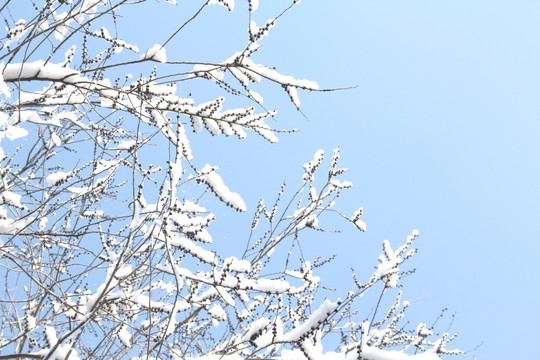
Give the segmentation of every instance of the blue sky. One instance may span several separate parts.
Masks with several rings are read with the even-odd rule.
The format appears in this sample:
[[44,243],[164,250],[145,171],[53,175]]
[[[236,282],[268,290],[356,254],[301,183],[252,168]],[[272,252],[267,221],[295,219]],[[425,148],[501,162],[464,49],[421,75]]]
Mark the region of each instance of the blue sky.
[[[351,168],[347,178],[356,185],[342,200],[342,206],[352,212],[359,204],[364,206],[368,232],[364,234],[346,231],[341,235],[331,235],[331,249],[337,253],[341,270],[328,269],[327,277],[342,279],[344,289],[349,285],[348,265],[372,269],[384,238],[398,245],[413,228],[420,229],[419,252],[413,264],[418,272],[404,280],[404,299],[420,299],[413,310],[411,321],[432,321],[446,305],[456,316],[450,330],[460,332],[459,346],[468,351],[482,344],[463,358],[495,359],[500,358],[535,359],[540,286],[537,276],[540,248],[539,241],[540,193],[539,138],[540,54],[539,31],[540,3],[536,1],[384,1],[328,1],[306,0],[284,17],[265,40],[257,60],[276,67],[283,73],[318,81],[322,87],[359,86],[352,90],[329,93],[301,93],[302,108],[309,120],[296,113],[285,95],[278,92],[265,99],[265,105],[279,107],[278,127],[295,127],[304,130],[298,134],[281,136],[279,144],[269,145],[252,138],[242,145],[216,145],[232,147],[213,155],[216,163],[231,171],[228,182],[235,184],[253,208],[259,196],[276,192],[284,178],[293,183],[301,173],[301,166],[319,147],[329,152],[338,145],[342,153],[342,165]],[[328,252],[328,241],[319,241],[315,247],[322,252]],[[261,23],[266,14],[264,1],[258,14]],[[262,181],[253,189],[251,175]],[[251,160],[248,171],[244,164]]]

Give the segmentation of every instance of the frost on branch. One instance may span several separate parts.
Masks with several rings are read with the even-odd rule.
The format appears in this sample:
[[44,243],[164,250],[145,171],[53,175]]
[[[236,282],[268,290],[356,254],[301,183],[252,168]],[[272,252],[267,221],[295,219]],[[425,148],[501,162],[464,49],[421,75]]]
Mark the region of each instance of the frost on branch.
[[140,60],[153,60],[162,63],[166,63],[167,61],[166,52],[164,47],[160,45],[156,44],[151,48],[149,49],[141,56]]
[[248,0],[249,4],[249,10],[252,12],[257,10],[259,6],[259,0]]
[[360,230],[362,231],[366,231],[366,223],[359,219],[362,216],[363,212],[363,207],[362,207],[358,209],[350,219],[355,226]]
[[209,3],[210,4],[218,4],[223,6],[229,10],[229,11],[233,11],[235,4],[234,0],[210,0]]
[[[0,275],[5,280],[0,288],[0,352],[4,358],[75,359],[432,359],[456,352],[445,348],[453,335],[439,334],[426,323],[410,329],[402,323],[407,304],[400,297],[381,315],[361,302],[365,293],[381,286],[385,295],[399,285],[401,269],[414,252],[408,248],[416,236],[415,232],[397,251],[386,241],[376,271],[362,284],[353,273],[354,288],[347,294],[324,294],[325,281],[320,268],[336,257],[332,254],[314,260],[303,257],[304,239],[316,234],[333,235],[336,219],[343,219],[354,230],[366,231],[362,207],[355,212],[338,210],[338,198],[353,185],[344,178],[348,169],[339,167],[339,149],[334,150],[327,166],[322,149],[304,165],[304,175],[295,183],[282,186],[274,202],[260,201],[255,210],[244,254],[223,256],[214,245],[224,238],[212,231],[215,207],[222,203],[242,212],[249,206],[219,175],[212,159],[200,159],[190,141],[202,132],[242,139],[251,131],[274,143],[282,131],[267,124],[277,118],[277,111],[263,108],[263,83],[283,89],[296,107],[300,107],[300,90],[318,90],[318,83],[293,77],[252,59],[265,39],[290,7],[270,19],[254,19],[260,1],[246,0],[246,44],[220,63],[176,57],[188,55],[173,50],[190,20],[174,26],[161,45],[154,45],[139,55],[138,39],[118,22],[126,6],[142,6],[142,2],[91,0],[8,2],[0,10],[6,23],[0,53]],[[193,21],[203,20],[206,7],[217,3],[233,12],[233,0],[204,1],[200,12],[192,13]],[[202,82],[213,90],[191,96],[192,85]],[[155,2],[156,12],[183,8]]]
[[247,209],[245,204],[243,200],[239,194],[230,191],[228,187],[224,183],[220,176],[215,172],[216,169],[207,164],[201,171],[199,177],[200,182],[207,184],[220,200],[235,209],[239,211],[246,211]]
[[389,241],[385,240],[383,243],[384,254],[379,255],[379,261],[380,263],[377,268],[377,277],[383,280],[386,287],[396,287],[399,276],[399,270],[398,266],[406,259],[412,257],[415,252],[414,248],[405,253],[405,250],[409,247],[419,234],[417,230],[414,230],[411,235],[408,236],[406,244],[402,246],[395,251],[391,249]]

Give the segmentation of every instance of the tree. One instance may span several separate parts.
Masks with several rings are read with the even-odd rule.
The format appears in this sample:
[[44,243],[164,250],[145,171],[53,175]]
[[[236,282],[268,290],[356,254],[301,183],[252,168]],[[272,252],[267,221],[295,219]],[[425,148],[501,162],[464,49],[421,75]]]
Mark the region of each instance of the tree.
[[[434,334],[434,328],[423,323],[409,330],[401,321],[408,306],[398,291],[394,304],[381,315],[380,299],[398,285],[401,264],[415,255],[410,247],[418,234],[415,230],[396,251],[385,241],[376,271],[363,284],[354,276],[354,288],[340,299],[320,299],[317,292],[321,287],[317,271],[326,261],[293,263],[290,249],[306,232],[323,230],[318,221],[328,215],[338,216],[363,231],[362,208],[347,216],[335,207],[339,194],[353,185],[340,177],[347,170],[338,166],[339,150],[334,151],[327,171],[321,171],[325,152],[319,151],[304,166],[305,173],[293,195],[287,198],[283,186],[272,206],[261,200],[256,208],[244,254],[225,258],[208,249],[212,240],[208,227],[216,216],[200,203],[200,196],[214,196],[238,212],[248,209],[241,196],[224,184],[217,167],[194,160],[189,139],[201,131],[243,139],[251,131],[274,143],[281,131],[266,124],[277,112],[263,108],[263,97],[252,89],[252,83],[267,82],[283,88],[299,111],[298,90],[320,91],[316,82],[296,79],[253,61],[262,39],[298,0],[260,27],[251,21],[245,46],[220,64],[168,58],[166,50],[192,21],[203,20],[206,8],[218,4],[233,12],[234,0],[201,0],[200,7],[161,44],[142,50],[121,38],[117,20],[125,8],[138,6],[145,1],[109,0],[58,0],[18,2],[6,0],[0,10],[7,27],[0,54],[0,91],[1,95],[0,271],[5,280],[1,288],[0,359],[121,359],[187,359],[279,359],[439,359],[441,355],[461,353],[447,348],[449,334]],[[177,85],[196,86],[201,78],[224,94],[204,104],[178,94]],[[365,318],[357,313],[363,295],[380,283],[382,290],[373,311]],[[246,105],[239,109],[226,109],[223,96],[234,97]],[[249,16],[259,8],[258,0],[247,1]],[[173,5],[156,3],[165,12]],[[128,72],[144,72],[136,78]]]

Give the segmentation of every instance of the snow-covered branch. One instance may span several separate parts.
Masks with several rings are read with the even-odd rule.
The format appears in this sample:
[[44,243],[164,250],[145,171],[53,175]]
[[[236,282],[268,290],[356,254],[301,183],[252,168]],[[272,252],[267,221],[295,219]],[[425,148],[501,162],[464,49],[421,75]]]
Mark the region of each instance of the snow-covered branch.
[[[213,159],[200,159],[190,141],[202,132],[244,139],[250,131],[269,141],[277,143],[279,133],[296,131],[277,129],[267,123],[278,113],[263,107],[264,97],[257,84],[280,87],[299,110],[301,90],[319,90],[318,83],[284,74],[254,59],[262,43],[297,0],[270,19],[256,19],[259,1],[205,0],[182,24],[175,24],[162,43],[142,44],[135,33],[122,28],[125,8],[144,9],[145,1],[109,0],[46,0],[33,2],[7,1],[0,8],[7,30],[0,35],[0,275],[4,280],[0,290],[0,359],[289,359],[436,359],[457,352],[445,349],[452,336],[439,335],[423,323],[415,331],[399,325],[407,306],[399,297],[383,316],[376,309],[371,321],[358,320],[363,295],[380,284],[385,295],[398,285],[404,264],[415,252],[407,249],[419,234],[415,232],[396,250],[386,241],[376,269],[363,285],[354,277],[354,290],[342,297],[324,298],[320,267],[334,258],[310,260],[290,251],[312,232],[329,232],[340,219],[357,231],[366,231],[362,206],[356,212],[339,210],[338,198],[354,185],[342,178],[348,169],[339,167],[339,150],[335,149],[327,166],[323,149],[316,152],[313,160],[305,162],[302,179],[282,187],[273,205],[261,200],[256,207],[244,254],[224,256],[211,244],[224,236],[212,232],[216,209],[224,204],[240,212],[253,211],[252,206],[214,164]],[[226,60],[177,58],[188,55],[175,50],[175,42],[192,21],[205,21],[207,7],[215,5],[222,17],[243,11],[247,17],[244,47],[231,50]],[[171,0],[152,3],[155,12],[184,11],[183,5]],[[191,95],[190,90],[202,82],[219,95]]]

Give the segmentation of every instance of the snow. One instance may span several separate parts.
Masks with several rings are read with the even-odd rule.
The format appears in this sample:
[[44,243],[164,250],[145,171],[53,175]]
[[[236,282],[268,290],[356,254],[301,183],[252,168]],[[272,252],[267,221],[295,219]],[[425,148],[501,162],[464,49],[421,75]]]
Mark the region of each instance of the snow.
[[229,305],[233,307],[235,307],[235,302],[231,295],[229,294],[227,289],[223,287],[219,286],[215,286],[214,288],[216,289],[218,293],[225,302]]
[[305,173],[303,176],[303,181],[305,182],[309,181],[313,181],[314,177],[313,175],[316,170],[318,167],[322,162],[324,155],[324,150],[320,149],[315,153],[313,160],[309,162],[304,164],[303,168],[304,168]]
[[246,89],[249,84],[250,80],[250,79],[242,70],[232,66],[227,69],[231,72],[231,73]]
[[71,62],[75,53],[76,49],[76,45],[72,45],[70,49],[68,49],[65,53],[65,61],[63,65],[64,66],[68,66]]
[[26,28],[25,27],[26,22],[24,19],[20,19],[15,23],[15,27],[9,30],[6,36],[8,40],[7,40],[3,43],[3,47],[4,49],[9,47],[12,43],[14,43],[18,42],[21,37],[25,34],[28,29]]
[[11,98],[11,95],[9,87],[7,85],[4,80],[3,74],[4,68],[5,70],[4,62],[0,63],[0,94],[1,94],[8,98]]
[[203,182],[207,184],[217,197],[228,205],[234,208],[239,211],[246,211],[247,209],[245,203],[239,194],[230,191],[228,187],[224,183],[222,179],[215,171],[218,168],[214,168],[207,163],[199,173],[199,179]]
[[188,200],[184,200],[184,203],[180,205],[180,208],[182,212],[195,213],[202,213],[207,212],[205,208],[198,204]]
[[190,145],[189,139],[186,134],[185,126],[179,123],[178,125],[177,136],[177,146],[181,146],[183,155],[187,160],[191,160],[193,157]]
[[41,22],[38,29],[39,29],[38,33],[42,33],[49,29],[49,24],[47,20],[45,20]]
[[207,3],[210,4],[218,4],[223,6],[229,10],[229,11],[233,11],[235,5],[234,0],[211,0]]
[[218,304],[214,304],[208,311],[211,316],[216,319],[221,320],[226,320],[227,316],[227,314],[223,308]]
[[[73,112],[63,110],[61,112],[53,114],[50,121],[46,122],[41,120],[42,121],[40,122],[35,120],[39,120],[41,119],[35,119],[35,117],[29,118],[27,121],[49,125],[53,125],[55,126],[62,127],[61,120],[67,120],[77,124],[80,124],[77,119],[77,115]],[[39,115],[35,115],[39,118]],[[83,129],[87,127],[83,126]]]
[[292,86],[286,86],[285,89],[286,91],[289,95],[291,99],[291,100],[297,108],[300,108],[301,103],[298,96],[296,88]]
[[429,336],[433,334],[433,332],[427,328],[425,323],[420,323],[417,327],[416,332],[419,336],[424,337]]
[[155,301],[151,299],[147,296],[142,294],[140,289],[129,293],[127,293],[129,300],[133,301],[134,303],[146,308],[150,308],[155,309],[166,312],[170,314],[173,313],[173,309],[175,312],[184,311],[192,306],[184,300],[178,300],[173,306],[173,304],[160,301]]
[[[115,169],[121,161],[117,160],[106,160],[102,159],[97,162],[97,163],[93,172],[94,176],[108,170],[111,171]],[[125,143],[127,144],[123,144],[129,148],[130,148],[131,143]]]
[[118,150],[128,150],[136,146],[136,140],[124,140],[120,142],[117,147]]
[[201,117],[197,116],[192,116],[191,119],[192,124],[194,132],[197,133],[199,133],[202,129],[202,121]]
[[[126,48],[136,53],[140,52],[139,51],[139,48],[135,45],[128,44],[128,43],[123,40],[113,38],[105,27],[102,27],[100,31],[95,31],[93,34],[98,37],[102,38],[107,41],[113,44],[119,46],[115,48],[116,53],[121,52],[122,48]],[[158,61],[160,60],[155,59]]]
[[204,117],[203,122],[207,130],[214,136],[218,135],[221,133],[220,128],[216,121],[210,118],[205,118]]
[[114,277],[117,279],[123,279],[127,277],[133,272],[131,264],[128,264],[121,267],[114,273]]
[[251,35],[252,36],[253,36],[258,33],[260,28],[256,25],[255,21],[252,20],[249,25],[249,31]]
[[119,150],[128,150],[134,148],[137,143],[137,141],[133,140],[122,140],[118,145],[116,148]]
[[207,263],[212,264],[216,262],[215,254],[210,251],[206,250],[192,242],[192,241],[184,237],[176,236],[168,240],[171,245],[180,248],[186,252],[202,260]]
[[10,219],[4,219],[0,218],[0,234],[12,234],[16,232],[18,228],[15,224],[14,220]]
[[90,218],[100,218],[104,217],[104,211],[102,210],[95,210],[93,211],[86,211],[82,213],[82,216]]
[[6,66],[3,73],[5,81],[28,80],[36,79],[45,80],[62,80],[66,82],[70,82],[75,83],[80,80],[78,71],[62,66],[62,64],[45,63],[42,59],[34,62],[16,63],[11,63]]
[[140,60],[153,60],[158,62],[165,63],[167,62],[166,52],[165,48],[162,45],[156,44],[153,47],[148,49],[140,58]]
[[338,188],[352,188],[353,186],[353,184],[349,181],[342,181],[335,179],[331,179],[329,183]]
[[10,125],[9,127],[0,134],[0,138],[4,136],[5,136],[10,140],[15,140],[24,137],[28,135],[28,131],[23,128],[18,126],[14,126]]
[[[279,358],[282,360],[302,360],[306,359],[321,360],[351,360],[359,358],[357,351],[351,351],[347,353],[331,351],[323,353],[320,339],[316,339],[318,340],[315,345],[312,341],[304,340],[302,344],[304,352],[296,348],[291,350],[287,349],[283,349]],[[424,353],[412,354],[408,354],[402,351],[381,349],[373,346],[368,346],[365,342],[364,336],[361,346],[361,358],[367,360],[440,360],[441,358],[431,349]],[[310,356],[306,357],[305,353]]]
[[51,139],[53,143],[57,146],[59,146],[63,143],[62,142],[59,136],[53,131],[51,134]]
[[46,326],[45,328],[45,332],[46,340],[50,347],[54,346],[58,341],[56,330],[51,326]]
[[131,334],[127,331],[127,327],[125,326],[124,325],[118,333],[118,338],[121,340],[122,344],[128,348],[131,348]]
[[8,115],[4,112],[0,112],[0,127],[5,127],[9,125],[10,123],[10,119]]
[[241,340],[244,342],[249,341],[253,335],[258,333],[265,329],[270,324],[270,320],[266,317],[262,317],[262,318],[255,320],[250,326],[247,332],[242,336]]
[[13,112],[13,113],[10,117],[9,121],[11,125],[20,123],[21,122],[27,122],[25,121],[36,123],[45,123],[40,117],[38,113],[34,111],[26,110],[20,110]]
[[320,305],[318,309],[314,311],[304,323],[287,333],[282,335],[280,338],[281,341],[294,342],[301,340],[301,338],[307,335],[313,329],[317,328],[319,324],[323,322],[329,315],[337,309],[339,305],[338,302],[334,303],[326,299],[323,304]]
[[405,353],[401,351],[391,350],[386,350],[375,347],[364,345],[361,353],[362,359],[369,360],[440,360],[440,358],[437,354],[433,353],[422,353],[411,355]]
[[[237,353],[228,354],[220,353],[215,354],[211,353],[208,353],[201,356],[193,357],[182,357],[178,356],[174,359],[177,360],[211,360],[244,360],[247,358]],[[146,360],[146,356],[144,359]]]
[[351,222],[360,230],[365,232],[366,230],[366,223],[360,219],[363,213],[363,207],[360,207],[359,209],[355,211],[355,212],[351,218]]
[[229,266],[229,267],[232,271],[241,272],[245,273],[250,271],[251,269],[251,264],[249,261],[245,260],[240,260],[235,257],[230,257],[226,259],[225,258],[224,264]]
[[249,2],[249,7],[252,12],[257,10],[259,6],[259,0],[248,0]]
[[242,58],[242,65],[248,70],[263,77],[280,84],[284,86],[291,86],[304,89],[314,90],[318,90],[319,86],[316,82],[312,81],[306,79],[298,80],[291,76],[281,74],[276,71],[269,68],[263,65],[259,65],[254,63],[251,59],[247,58]]
[[172,190],[172,194],[171,195],[172,199],[176,199],[177,198],[176,193],[176,186],[178,182],[182,175],[182,170],[181,159],[178,155],[177,157],[177,161],[173,163],[171,161],[169,164],[170,178],[171,183],[170,186]]
[[418,235],[418,231],[413,229],[412,235],[407,237],[407,242],[395,251],[392,249],[388,240],[383,240],[383,246],[384,254],[379,255],[379,263],[375,276],[385,282],[386,287],[396,287],[399,279],[399,270],[398,266],[406,259],[414,255],[414,251],[405,253],[405,258],[401,257],[407,248],[414,240]]
[[250,97],[258,103],[261,104],[263,104],[263,100],[264,100],[262,96],[258,93],[252,90],[248,90],[248,93]]
[[274,280],[268,279],[259,279],[256,284],[256,289],[260,291],[277,294],[277,293],[281,293],[286,292],[290,288],[290,284],[287,281],[278,279]]
[[0,195],[0,204],[4,204],[13,206],[24,209],[25,207],[21,202],[21,195],[14,193],[10,191],[3,191]]
[[61,172],[63,171],[59,171],[46,176],[46,180],[49,186],[56,186],[63,182],[71,176],[71,173]]
[[53,13],[56,23],[54,34],[55,38],[60,41],[64,38],[69,29],[69,25],[73,20],[73,18],[71,18],[65,19],[70,15],[66,12],[62,12],[64,13],[57,14]]
[[184,301],[175,301],[168,320],[167,323],[166,331],[165,332],[165,336],[167,336],[173,333],[176,329],[177,322],[176,318],[177,314],[179,311],[183,311],[190,307],[189,303],[188,303]]
[[96,305],[97,301],[101,299],[102,296],[108,289],[113,288],[118,284],[117,280],[113,278],[113,274],[117,263],[112,263],[108,265],[106,277],[102,283],[99,286],[95,293],[91,294],[87,297],[87,301],[84,304],[85,309],[84,310],[85,313],[89,313],[94,310],[94,306]]
[[36,317],[33,316],[29,314],[27,314],[26,317],[26,322],[27,330],[30,331],[36,329],[36,321],[37,321]]
[[105,0],[84,0],[84,2],[80,9],[80,16],[76,17],[76,21],[80,23],[82,23],[83,18],[84,18],[83,14],[88,16],[92,19],[97,11],[97,9],[98,5],[102,4],[103,5],[107,5],[107,1]]
[[252,129],[255,131],[260,135],[264,137],[267,140],[273,143],[279,142],[278,141],[278,139],[268,125],[265,124],[261,122],[255,127]]
[[45,229],[46,225],[47,221],[48,223],[48,219],[47,217],[43,217],[40,219],[39,226],[39,230],[42,231]]
[[218,80],[222,80],[224,77],[224,72],[222,67],[220,66],[204,64],[196,64],[193,69],[191,73],[188,77],[189,78],[197,76],[201,76],[206,73],[207,74],[211,77]]
[[82,195],[88,193],[91,189],[91,187],[68,187],[67,190],[72,193],[78,195]]
[[274,18],[267,20],[267,21],[263,27],[258,27],[253,19],[250,23],[249,28],[250,37],[251,41],[257,41],[268,35],[270,29],[274,27],[276,22],[276,18]]
[[[11,219],[7,218],[7,210],[4,206],[0,205],[0,234],[13,234],[17,233],[20,229],[25,228],[28,224],[34,222],[35,218],[30,216],[26,216],[16,220]],[[27,209],[24,206],[23,209]]]
[[200,242],[207,243],[212,243],[212,238],[210,234],[206,229],[202,229],[202,230],[198,232],[194,235],[194,239]]

